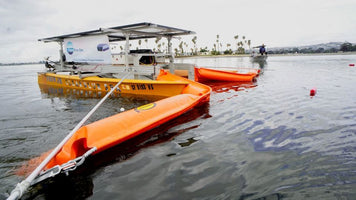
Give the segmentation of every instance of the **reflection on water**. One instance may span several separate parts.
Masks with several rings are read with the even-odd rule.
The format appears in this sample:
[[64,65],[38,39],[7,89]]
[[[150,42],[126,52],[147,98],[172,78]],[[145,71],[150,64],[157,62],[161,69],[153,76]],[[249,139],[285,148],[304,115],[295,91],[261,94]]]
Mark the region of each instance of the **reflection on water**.
[[263,70],[267,64],[267,56],[265,57],[250,57],[250,59],[253,64],[257,64],[258,65],[258,69],[259,67],[263,73]]
[[[30,199],[43,196],[46,199],[85,199],[93,194],[94,184],[91,175],[101,168],[129,159],[141,150],[173,139],[176,136],[199,127],[197,124],[186,126],[183,125],[184,123],[191,122],[199,118],[205,118],[209,117],[209,104],[207,103],[193,109],[179,117],[172,120],[156,128],[118,145],[105,151],[95,155],[87,159],[85,164],[79,168],[69,176],[61,175],[52,179],[47,180],[33,187],[31,191],[24,196],[25,199]],[[197,141],[193,138],[189,138],[186,142],[179,143],[182,147],[190,145]],[[171,128],[179,126],[180,125],[185,126],[174,131],[170,131]],[[167,158],[176,154],[167,154]],[[65,189],[66,193],[62,193]]]
[[[355,163],[356,119],[355,67],[349,67],[349,63],[355,63],[356,55],[338,56],[301,56],[269,57],[261,75],[257,78],[257,82],[245,85],[230,83],[212,84],[213,90],[209,104],[192,110],[174,120],[123,144],[90,158],[82,168],[69,176],[51,180],[48,184],[40,184],[27,195],[28,199],[50,199],[57,197],[83,199],[273,199],[354,199],[356,183]],[[37,156],[58,144],[85,114],[97,103],[99,99],[68,97],[44,94],[38,89],[36,72],[41,70],[42,66],[29,66],[4,67],[0,75],[3,82],[0,88],[4,95],[0,96],[2,107],[0,114],[1,129],[0,136],[0,193],[6,195],[22,177],[18,177],[13,174],[14,170],[31,158]],[[249,58],[226,57],[224,58],[193,58],[181,60],[181,62],[195,63],[199,66],[249,68],[258,67],[258,63],[251,62]],[[92,121],[120,112],[120,108],[130,109],[148,103],[147,101],[121,97],[108,99],[93,117]],[[309,93],[312,87],[318,88],[316,95],[311,99]],[[63,195],[63,189],[68,186],[69,196]],[[18,78],[21,74],[22,83],[18,85]]]
[[213,92],[218,93],[223,93],[231,91],[234,92],[242,91],[246,89],[252,88],[257,86],[257,83],[255,82],[217,82],[208,82],[204,84],[211,86]]
[[199,140],[197,140],[193,138],[189,138],[188,137],[187,142],[185,142],[177,143],[182,147],[184,147],[189,146],[198,141]]
[[[91,196],[93,192],[94,185],[90,175],[82,171],[81,173],[75,173],[70,176],[60,175],[53,179],[44,181],[43,184],[38,184],[32,187],[23,197],[23,199],[85,199]],[[59,187],[61,191],[59,193]]]

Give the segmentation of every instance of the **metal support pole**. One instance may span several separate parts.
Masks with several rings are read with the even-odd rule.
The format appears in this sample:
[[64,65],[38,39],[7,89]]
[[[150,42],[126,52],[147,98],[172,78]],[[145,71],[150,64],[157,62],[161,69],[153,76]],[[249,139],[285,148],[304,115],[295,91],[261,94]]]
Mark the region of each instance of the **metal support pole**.
[[172,41],[172,36],[168,36],[170,37],[167,37],[168,43],[168,54],[170,55],[169,58],[169,67],[170,73],[174,74],[175,69],[174,64],[174,56],[172,50],[172,46],[171,39]]
[[169,59],[170,63],[174,63],[174,55],[172,51],[172,42],[171,44],[172,37],[167,37],[168,43],[168,54],[170,54],[170,58]]
[[126,39],[125,50],[125,66],[128,71],[131,71],[131,69],[129,69],[129,60],[128,55],[130,50],[129,49],[129,35],[130,34],[126,33],[124,34]]
[[60,53],[60,63],[61,69],[59,70],[63,70],[64,69],[64,65],[63,54],[64,56],[63,49],[63,41],[61,41],[59,42],[60,48],[59,52],[60,50],[59,55]]

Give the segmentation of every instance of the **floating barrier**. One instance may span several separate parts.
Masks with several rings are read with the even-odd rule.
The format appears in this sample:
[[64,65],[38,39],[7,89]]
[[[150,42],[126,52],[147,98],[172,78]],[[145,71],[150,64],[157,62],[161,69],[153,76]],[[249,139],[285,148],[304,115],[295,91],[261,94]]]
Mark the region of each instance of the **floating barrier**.
[[[188,111],[194,107],[209,101],[211,89],[210,87],[169,73],[162,70],[156,80],[169,82],[184,83],[187,85],[180,94],[151,103],[126,111],[117,114],[83,126],[72,135],[59,151],[44,167],[44,171],[35,180],[27,183],[32,185],[60,173],[66,173],[73,170],[78,166],[83,163],[86,157],[96,154],[112,147],[152,129]],[[32,162],[41,162],[49,153],[45,153],[43,157],[33,159]]]
[[258,75],[259,71],[255,70],[251,72],[244,73],[240,73],[236,71],[232,71],[220,70],[204,68],[196,68],[198,67],[194,68],[195,72],[195,81],[201,82],[214,81],[219,81],[248,82],[254,81],[255,77]]

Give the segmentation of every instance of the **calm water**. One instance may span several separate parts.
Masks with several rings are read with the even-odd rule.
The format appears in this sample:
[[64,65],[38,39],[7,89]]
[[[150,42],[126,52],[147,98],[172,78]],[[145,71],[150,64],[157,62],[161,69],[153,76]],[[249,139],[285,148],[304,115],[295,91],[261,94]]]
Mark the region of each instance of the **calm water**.
[[[235,84],[227,83],[214,85],[210,103],[195,109],[133,140],[92,158],[76,173],[47,182],[32,189],[25,197],[31,199],[230,199],[356,199],[356,67],[349,67],[349,63],[356,63],[356,55],[336,55],[334,56],[311,56],[269,57],[257,82],[252,84]],[[41,93],[37,83],[37,72],[42,71],[44,67],[40,65],[17,66],[1,67],[0,104],[0,200],[5,197],[23,177],[14,176],[14,171],[28,160],[56,146],[81,119],[99,100],[95,99],[68,97],[61,97]],[[251,63],[248,58],[199,58],[178,60],[178,62],[196,63],[200,66],[221,67],[259,67],[259,63]],[[119,112],[120,108],[130,109],[149,102],[147,100],[123,99],[109,99],[90,120],[94,121]],[[314,97],[309,96],[310,89],[315,87],[318,91]]]

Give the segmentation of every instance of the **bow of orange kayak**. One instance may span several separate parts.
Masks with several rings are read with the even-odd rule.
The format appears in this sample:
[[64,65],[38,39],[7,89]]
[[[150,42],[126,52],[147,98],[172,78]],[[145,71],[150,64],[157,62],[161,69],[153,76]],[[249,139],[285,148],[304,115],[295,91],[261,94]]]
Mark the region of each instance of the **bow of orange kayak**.
[[200,96],[189,94],[181,94],[136,108],[92,123],[82,127],[64,146],[60,152],[51,161],[47,166],[48,169],[56,165],[60,165],[76,158],[82,155],[90,149],[95,147],[98,150],[93,154],[98,153],[132,138],[174,118],[186,112],[199,103]]
[[188,111],[194,107],[205,102],[209,101],[211,89],[210,87],[181,77],[173,75],[167,72],[161,71],[161,72],[157,79],[166,81],[187,82],[189,83],[183,90],[181,94],[144,105],[86,125],[80,128],[64,145],[54,158],[46,165],[45,170],[49,171],[60,166],[66,166],[73,167],[67,163],[73,163],[73,160],[76,161],[84,155],[96,154],[137,136],[174,118]]

